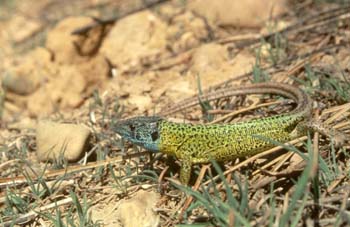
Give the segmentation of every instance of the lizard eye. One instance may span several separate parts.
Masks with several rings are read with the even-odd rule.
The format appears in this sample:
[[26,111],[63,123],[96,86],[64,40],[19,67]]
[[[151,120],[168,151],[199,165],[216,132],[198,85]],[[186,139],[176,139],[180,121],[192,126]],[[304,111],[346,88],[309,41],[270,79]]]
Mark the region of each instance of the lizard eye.
[[130,130],[133,132],[135,131],[135,126],[133,125],[129,125]]
[[159,135],[157,131],[155,131],[151,133],[151,135],[152,141],[156,141],[159,137]]

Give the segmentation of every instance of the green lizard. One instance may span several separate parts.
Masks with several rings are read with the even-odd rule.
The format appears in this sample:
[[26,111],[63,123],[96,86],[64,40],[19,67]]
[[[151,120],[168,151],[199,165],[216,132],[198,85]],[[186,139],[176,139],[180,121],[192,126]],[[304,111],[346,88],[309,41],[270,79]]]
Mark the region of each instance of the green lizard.
[[210,160],[225,161],[240,157],[253,155],[274,146],[266,140],[262,139],[254,135],[258,135],[275,141],[284,142],[306,134],[306,129],[311,121],[312,102],[309,96],[302,90],[287,84],[271,83],[261,83],[246,86],[244,87],[224,88],[182,101],[179,104],[159,113],[160,116],[166,116],[173,113],[198,104],[202,101],[210,101],[220,98],[238,95],[259,94],[275,94],[285,96],[293,100],[297,105],[293,111],[286,113],[274,116],[231,124],[195,125],[190,124],[169,122],[164,118],[156,116],[150,117],[136,117],[120,121],[116,124],[115,131],[124,138],[132,143],[143,147],[152,151],[173,155],[180,160],[181,164],[180,176],[180,180],[183,184],[187,184],[190,178],[192,164],[209,162]]

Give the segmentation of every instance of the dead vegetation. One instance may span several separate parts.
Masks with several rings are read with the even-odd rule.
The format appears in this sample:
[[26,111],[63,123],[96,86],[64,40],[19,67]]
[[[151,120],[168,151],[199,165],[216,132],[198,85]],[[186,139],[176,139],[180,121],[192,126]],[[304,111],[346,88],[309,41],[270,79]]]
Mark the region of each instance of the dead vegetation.
[[[4,62],[1,68],[3,89],[0,93],[0,112],[2,117],[0,137],[0,221],[3,225],[42,226],[48,224],[54,226],[173,226],[185,223],[201,226],[345,226],[350,224],[349,191],[349,143],[337,148],[331,140],[314,133],[250,157],[226,163],[214,163],[194,167],[191,189],[177,184],[179,162],[161,154],[152,154],[122,141],[113,131],[113,124],[119,119],[136,115],[152,115],[157,110],[209,89],[268,80],[293,84],[306,90],[314,100],[314,118],[350,136],[350,47],[350,5],[339,2],[333,3],[314,1],[290,1],[292,6],[280,5],[278,15],[256,16],[265,20],[254,20],[249,27],[249,13],[246,18],[214,17],[231,8],[229,1],[221,1],[220,7],[201,1],[189,4],[185,1],[149,1],[149,5],[143,5],[139,0],[125,5],[122,1],[60,1],[48,0],[30,5],[8,0],[3,7],[16,14],[0,14],[0,27],[5,31],[0,43],[4,47],[0,52]],[[293,105],[279,97],[267,96],[248,96],[216,101],[170,116],[194,123],[226,123],[276,114],[290,110]],[[58,157],[54,162],[40,163],[37,156],[36,126],[44,119],[57,122],[85,125],[92,132],[83,159],[69,163],[62,157]],[[49,134],[60,136],[53,129]],[[243,14],[243,9],[235,9]]]

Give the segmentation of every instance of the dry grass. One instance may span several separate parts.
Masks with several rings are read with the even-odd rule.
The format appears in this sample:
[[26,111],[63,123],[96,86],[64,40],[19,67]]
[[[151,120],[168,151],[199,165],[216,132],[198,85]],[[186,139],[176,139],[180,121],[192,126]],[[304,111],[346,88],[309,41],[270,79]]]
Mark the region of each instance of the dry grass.
[[[100,224],[89,217],[89,208],[96,204],[131,196],[140,189],[156,190],[163,195],[157,210],[161,217],[161,226],[173,226],[180,223],[195,223],[202,226],[350,226],[349,189],[349,143],[336,148],[331,141],[315,133],[284,144],[276,144],[276,147],[251,157],[226,163],[196,166],[193,171],[193,188],[184,187],[177,184],[178,164],[161,154],[150,154],[126,143],[113,133],[113,123],[124,116],[126,110],[119,104],[118,99],[109,96],[99,97],[97,93],[92,98],[88,108],[82,108],[71,122],[82,122],[90,127],[94,133],[90,155],[81,160],[78,165],[72,165],[64,162],[47,165],[44,171],[38,171],[32,154],[35,149],[35,140],[33,132],[27,131],[14,132],[9,131],[6,142],[0,147],[0,222],[5,226],[10,226],[14,223],[30,226],[40,226],[44,220],[58,226],[96,226]],[[241,84],[269,79],[293,84],[303,87],[314,100],[315,112],[313,116],[326,124],[350,136],[350,94],[350,67],[346,68],[345,56],[349,48],[350,6],[326,7],[321,11],[317,11],[323,4],[308,3],[295,12],[303,16],[294,24],[280,31],[261,37],[250,38],[233,36],[209,41],[232,47],[232,53],[245,49],[252,50],[269,44],[268,55],[257,51],[257,59],[252,72],[213,86],[212,89],[237,83]],[[194,122],[215,123],[225,123],[253,117],[258,117],[287,111],[293,106],[275,97],[239,98],[221,100],[210,103],[211,109],[203,113],[202,107],[194,108],[179,116]],[[182,65],[186,68],[188,54],[192,50],[188,50],[177,55],[138,66],[143,70],[159,71]],[[231,111],[232,107],[242,107],[237,111]]]

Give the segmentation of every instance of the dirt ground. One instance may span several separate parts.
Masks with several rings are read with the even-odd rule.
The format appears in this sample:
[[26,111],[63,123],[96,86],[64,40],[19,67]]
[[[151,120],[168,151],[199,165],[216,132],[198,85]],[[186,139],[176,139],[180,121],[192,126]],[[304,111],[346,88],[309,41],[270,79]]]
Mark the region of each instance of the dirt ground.
[[[269,81],[292,84],[306,91],[313,99],[313,118],[350,139],[350,3],[346,1],[294,0],[247,0],[243,1],[223,0],[214,1],[206,0],[136,0],[122,1],[100,0],[49,0],[31,1],[5,0],[0,2],[0,83],[0,222],[5,226],[145,226],[243,226],[350,226],[349,143],[335,144],[333,139],[314,133],[299,138],[290,145],[268,150],[267,155],[241,158],[226,163],[195,165],[190,187],[185,187],[178,183],[180,162],[166,155],[154,154],[124,141],[113,130],[114,123],[121,119],[137,116],[150,116],[189,97],[226,86],[241,86],[245,84]],[[223,124],[282,113],[291,110],[293,104],[279,106],[272,103],[282,98],[274,96],[250,96],[209,103],[216,109],[207,111],[201,105],[170,116],[169,120],[204,124],[224,116]],[[268,107],[249,109],[260,105]]]

